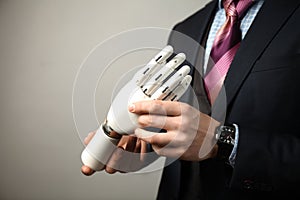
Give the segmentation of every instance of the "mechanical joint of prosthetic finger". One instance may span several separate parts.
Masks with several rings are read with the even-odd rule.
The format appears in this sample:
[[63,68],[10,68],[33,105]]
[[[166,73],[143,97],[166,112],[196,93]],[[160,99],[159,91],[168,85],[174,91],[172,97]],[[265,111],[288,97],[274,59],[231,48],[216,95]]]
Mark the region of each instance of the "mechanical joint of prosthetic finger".
[[136,73],[132,79],[124,86],[122,88],[115,97],[111,105],[105,121],[101,124],[96,133],[89,143],[82,152],[81,157],[83,164],[96,171],[101,170],[107,163],[121,137],[123,135],[131,134],[138,127],[137,120],[137,115],[128,111],[128,106],[132,103],[143,100],[153,100],[176,101],[182,96],[189,86],[193,78],[189,74],[190,70],[189,66],[185,65],[178,69],[181,64],[185,61],[185,53],[179,53],[170,59],[173,54],[173,49],[171,46],[167,46],[154,57],[148,64]]

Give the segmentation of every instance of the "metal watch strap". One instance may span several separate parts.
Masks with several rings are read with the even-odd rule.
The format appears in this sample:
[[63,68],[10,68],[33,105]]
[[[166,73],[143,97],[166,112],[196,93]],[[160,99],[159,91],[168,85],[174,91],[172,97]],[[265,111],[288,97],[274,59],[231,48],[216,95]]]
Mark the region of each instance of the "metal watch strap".
[[231,153],[232,152],[235,141],[235,133],[236,131],[234,126],[232,125],[220,125],[216,130],[216,136],[218,147],[217,159],[222,160],[228,163],[229,162],[228,160]]

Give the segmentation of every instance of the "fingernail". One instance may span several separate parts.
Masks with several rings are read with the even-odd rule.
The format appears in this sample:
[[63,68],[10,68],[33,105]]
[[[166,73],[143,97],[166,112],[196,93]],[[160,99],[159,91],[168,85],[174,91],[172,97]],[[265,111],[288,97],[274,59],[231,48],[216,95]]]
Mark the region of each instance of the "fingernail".
[[135,105],[134,104],[130,104],[128,108],[130,112],[134,112],[135,110]]

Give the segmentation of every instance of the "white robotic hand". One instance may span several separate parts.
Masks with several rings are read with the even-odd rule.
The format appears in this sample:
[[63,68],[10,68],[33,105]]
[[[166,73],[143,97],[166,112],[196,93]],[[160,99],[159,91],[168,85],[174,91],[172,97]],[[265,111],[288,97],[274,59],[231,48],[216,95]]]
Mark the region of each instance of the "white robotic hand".
[[81,157],[83,164],[96,171],[101,170],[107,163],[114,150],[117,148],[116,145],[121,137],[121,135],[133,133],[137,126],[137,115],[129,112],[128,107],[131,103],[143,100],[167,100],[174,101],[179,99],[187,89],[191,82],[192,78],[188,73],[190,72],[190,66],[185,65],[178,70],[177,69],[185,60],[185,53],[180,53],[175,56],[167,63],[167,59],[173,54],[173,48],[170,46],[166,46],[163,50],[156,55],[146,66],[136,73],[134,77],[121,89],[114,99],[112,103],[105,122],[101,125],[92,139],[81,154]]

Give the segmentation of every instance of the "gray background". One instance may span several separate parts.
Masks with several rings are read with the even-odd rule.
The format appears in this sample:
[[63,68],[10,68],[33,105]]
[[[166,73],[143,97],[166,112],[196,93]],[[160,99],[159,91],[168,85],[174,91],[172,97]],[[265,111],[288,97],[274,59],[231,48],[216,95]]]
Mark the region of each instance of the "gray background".
[[[90,177],[83,176],[80,171],[81,164],[80,156],[83,146],[77,134],[72,115],[72,89],[76,74],[81,64],[93,47],[110,36],[129,29],[148,26],[171,28],[175,24],[196,11],[205,4],[208,0],[153,0],[149,1],[143,0],[117,1],[53,0],[0,0],[0,126],[1,130],[0,141],[0,199],[118,199],[154,199],[156,194],[161,175],[161,171],[144,174],[122,174],[108,175],[102,172]],[[107,102],[102,109],[107,110]]]

